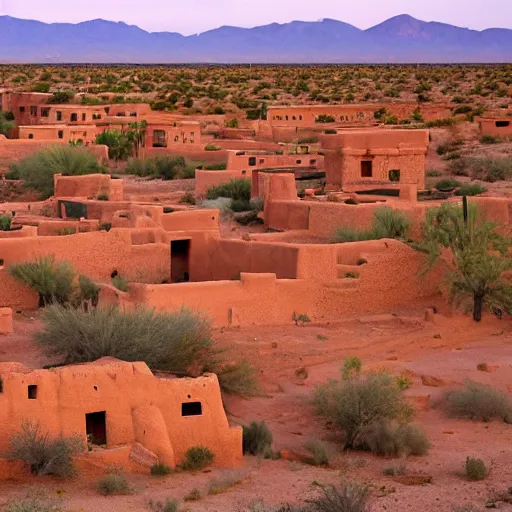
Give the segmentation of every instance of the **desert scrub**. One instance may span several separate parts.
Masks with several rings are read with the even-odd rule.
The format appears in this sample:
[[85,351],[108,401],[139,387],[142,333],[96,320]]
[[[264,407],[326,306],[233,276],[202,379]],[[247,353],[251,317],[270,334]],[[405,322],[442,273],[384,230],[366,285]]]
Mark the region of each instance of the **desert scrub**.
[[148,505],[151,512],[180,512],[180,504],[178,500],[170,498],[164,501],[160,501],[149,500]]
[[131,494],[132,490],[127,479],[122,473],[118,472],[114,472],[108,475],[107,475],[101,479],[97,482],[97,488],[100,493],[105,496],[120,495],[124,495]]
[[211,320],[201,314],[193,312],[184,308],[176,312],[166,313],[140,308],[130,311],[119,311],[116,307],[84,310],[53,305],[46,308],[42,317],[43,329],[36,334],[36,340],[50,357],[57,357],[65,364],[92,362],[103,357],[114,357],[128,362],[143,361],[153,370],[189,375],[189,368],[201,368],[203,372],[212,372],[218,375],[220,386],[223,391],[244,396],[252,396],[258,392],[254,369],[245,362],[227,364],[220,358],[220,350],[213,344]]
[[383,373],[371,373],[366,375],[353,376],[347,379],[338,380],[331,380],[315,389],[312,401],[317,415],[332,424],[343,436],[345,449],[370,449],[378,452],[391,450],[382,448],[381,438],[389,442],[388,438],[392,436],[393,446],[399,446],[401,450],[407,448],[406,444],[409,438],[409,433],[395,429],[395,425],[403,429],[412,416],[412,410],[406,403],[394,380],[390,375]]
[[126,173],[135,175],[140,177],[153,178],[157,178],[165,180],[171,180],[181,178],[187,166],[186,159],[182,156],[165,156],[163,155],[150,158],[140,159],[129,159],[126,168]]
[[183,500],[186,502],[193,501],[199,501],[202,497],[200,489],[194,488],[188,494],[184,496]]
[[489,386],[471,381],[465,381],[463,389],[453,390],[446,394],[444,406],[447,412],[450,416],[461,418],[466,418],[474,420],[489,421],[493,419],[501,419],[508,422],[512,422],[512,403],[505,393]]
[[320,441],[316,440],[311,440],[305,444],[305,448],[311,455],[311,463],[316,466],[329,466],[329,458],[327,450],[325,444]]
[[345,358],[341,369],[342,378],[345,380],[359,375],[361,370],[362,364],[361,360],[356,356],[349,356],[351,357]]
[[241,483],[245,478],[246,474],[240,471],[234,470],[222,472],[222,474],[220,477],[212,479],[209,484],[208,491],[208,495],[215,495],[223,493],[228,491],[235,486]]
[[452,190],[456,188],[461,186],[461,184],[459,181],[452,179],[442,179],[444,180],[440,180],[435,184],[435,188],[440,191]]
[[475,183],[464,183],[455,193],[456,196],[476,196],[486,192],[487,188],[481,184]]
[[260,422],[254,421],[248,426],[243,425],[243,453],[246,454],[256,455],[264,457],[268,456],[272,451],[273,436],[265,421]]
[[51,146],[39,152],[27,157],[19,162],[12,164],[10,170],[19,176],[19,179],[23,180],[25,186],[39,193],[42,200],[54,195],[54,174],[60,173],[64,176],[71,176],[102,173],[106,171],[98,162],[97,158],[85,148],[65,146]]
[[369,512],[369,492],[367,487],[353,483],[343,483],[336,486],[330,486],[318,485],[319,495],[313,499],[309,501],[311,512]]
[[213,453],[207,448],[203,446],[196,446],[188,449],[185,454],[185,460],[181,465],[182,469],[189,471],[198,471],[204,468],[209,465],[213,462],[215,457]]
[[129,285],[128,281],[124,278],[118,275],[116,275],[112,280],[112,285],[120,291],[125,292],[129,291]]
[[245,201],[249,203],[251,199],[251,180],[244,178],[240,178],[236,179],[232,179],[227,183],[210,187],[207,191],[206,196],[208,200],[217,199],[221,197]]
[[162,463],[158,463],[153,465],[150,469],[150,471],[151,475],[156,476],[166,476],[172,473],[172,469],[167,465]]
[[360,231],[351,227],[341,227],[337,228],[330,241],[332,243],[340,243],[370,240],[376,240],[385,238],[398,239],[406,239],[412,225],[410,217],[404,212],[385,206],[382,206],[375,209],[371,229]]
[[474,458],[467,456],[465,463],[465,473],[468,479],[472,481],[480,481],[485,479],[489,475],[489,470],[485,463],[482,459]]
[[389,456],[421,456],[425,455],[430,447],[430,443],[422,429],[415,425],[402,425],[395,423],[390,423],[383,422],[371,426],[365,436],[365,448],[378,455]]
[[85,450],[85,446],[83,440],[78,437],[58,437],[54,438],[50,437],[48,433],[42,433],[39,423],[24,422],[20,431],[16,433],[11,437],[9,450],[8,454],[10,458],[21,460],[30,471],[37,476],[52,475],[60,477],[68,477],[72,476],[74,472],[73,463],[73,456]]

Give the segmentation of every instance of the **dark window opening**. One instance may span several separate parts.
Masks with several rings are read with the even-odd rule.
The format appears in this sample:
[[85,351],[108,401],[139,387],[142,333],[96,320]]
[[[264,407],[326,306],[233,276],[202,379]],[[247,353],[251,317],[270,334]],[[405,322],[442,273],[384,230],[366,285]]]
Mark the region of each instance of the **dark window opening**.
[[37,399],[37,390],[38,386],[36,385],[29,385],[28,388],[28,399],[33,400]]
[[246,175],[247,171],[246,170],[242,170],[242,175]]
[[70,117],[70,122],[77,122],[78,120],[78,114],[76,113],[72,113]]
[[154,130],[153,135],[153,139],[152,146],[156,148],[163,148],[167,147],[167,143],[166,132],[163,130]]
[[3,381],[1,377],[0,378],[0,394],[3,393]]
[[299,120],[302,120],[302,115],[299,115]]
[[41,117],[49,117],[50,109],[51,108],[42,108],[41,111]]
[[121,117],[126,117],[126,113],[124,112],[118,112],[116,115],[116,116]]
[[495,124],[496,127],[509,127],[510,125],[510,121],[496,121]]
[[118,271],[117,270],[113,270],[113,272],[111,274],[111,279],[113,279],[119,275]]
[[100,412],[90,413],[85,415],[86,419],[86,432],[87,438],[89,443],[96,445],[102,446],[107,444],[106,427],[106,414],[105,410]]
[[190,416],[198,416],[202,415],[202,406],[201,402],[190,402],[188,403],[182,403],[182,415],[183,417]]
[[186,282],[190,280],[189,270],[190,248],[190,240],[175,240],[170,242],[171,258],[171,282],[175,283]]
[[58,133],[58,138],[61,139],[63,138],[64,134],[65,133],[61,130],[59,130]]
[[373,162],[371,161],[361,161],[361,177],[372,177],[373,173]]
[[86,113],[82,113],[82,121],[86,121],[86,117],[87,117]]
[[310,161],[310,165],[315,165],[317,161],[315,160],[317,159],[311,159]]
[[4,265],[4,259],[2,258],[0,258],[0,267],[3,267]]
[[30,109],[30,115],[33,116],[37,116],[37,112],[38,112],[37,106],[31,106]]
[[58,121],[62,121],[62,113],[61,111],[57,111],[56,114],[56,120]]
[[28,134],[28,139],[33,139],[34,137],[35,136],[31,133]]
[[261,164],[262,164],[266,161],[264,159],[260,159],[259,162]]
[[393,169],[395,170],[390,170],[388,174],[389,180],[392,182],[399,182],[400,180],[400,170],[398,169]]
[[130,117],[135,117],[137,116],[137,112],[131,112],[130,115]]
[[296,164],[299,165],[303,162],[300,160],[296,160]]
[[256,157],[249,157],[248,161],[248,165],[251,166],[256,166]]

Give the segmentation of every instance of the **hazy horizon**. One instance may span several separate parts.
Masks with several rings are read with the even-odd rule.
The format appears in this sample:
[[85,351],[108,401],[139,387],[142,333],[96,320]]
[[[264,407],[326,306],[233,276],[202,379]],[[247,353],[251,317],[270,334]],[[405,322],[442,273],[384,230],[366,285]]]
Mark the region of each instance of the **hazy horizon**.
[[89,0],[86,4],[70,5],[69,0],[48,0],[44,3],[39,0],[0,0],[0,14],[19,18],[36,20],[49,23],[56,22],[78,23],[99,18],[111,21],[121,21],[151,32],[166,31],[189,35],[203,32],[226,25],[249,28],[272,23],[284,23],[292,21],[314,21],[327,18],[337,19],[362,29],[366,29],[399,14],[407,14],[425,21],[435,21],[478,30],[490,28],[512,28],[512,2],[508,0],[487,0],[484,8],[474,0],[431,0],[427,3],[414,0],[388,0],[384,6],[379,0],[360,0],[354,5],[346,6],[347,2],[342,0],[325,0],[317,5],[303,0],[289,1],[263,0],[256,2],[245,0],[216,0],[216,5],[206,0],[197,0],[193,3],[179,5],[177,11],[173,10],[173,4],[177,4],[176,0],[146,0],[142,3],[138,0]]

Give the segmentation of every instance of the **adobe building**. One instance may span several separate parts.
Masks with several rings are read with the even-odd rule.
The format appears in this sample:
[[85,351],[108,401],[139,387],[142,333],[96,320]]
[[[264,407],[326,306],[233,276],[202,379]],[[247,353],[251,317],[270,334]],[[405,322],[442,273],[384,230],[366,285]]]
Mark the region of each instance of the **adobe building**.
[[501,138],[507,138],[512,137],[512,118],[503,117],[499,118],[481,118],[478,120],[480,133],[483,136],[489,136]]
[[110,358],[104,358],[93,363],[32,371],[16,363],[0,363],[0,454],[8,451],[11,436],[20,430],[24,422],[39,423],[42,432],[54,437],[78,436],[84,441],[85,451],[88,443],[91,450],[83,455],[103,459],[112,465],[112,460],[128,468],[140,461],[136,454],[143,452],[148,463],[163,463],[173,468],[184,460],[186,451],[192,447],[201,445],[211,450],[215,455],[214,464],[223,467],[237,467],[242,461],[242,427],[230,427],[223,407],[217,375],[207,374],[198,378],[175,378],[169,375],[159,378],[155,377],[144,362],[125,362]]
[[19,139],[28,139],[52,141],[53,140],[63,140],[66,142],[80,142],[84,144],[91,144],[95,142],[98,131],[97,126],[89,124],[87,125],[69,124],[43,124],[39,125],[18,126]]
[[425,130],[396,130],[375,129],[371,130],[352,130],[340,131],[334,135],[325,135],[321,137],[321,151],[325,159],[326,182],[328,187],[346,190],[367,186],[372,187],[383,185],[415,185],[420,190],[424,189],[425,158],[429,142],[429,132]]

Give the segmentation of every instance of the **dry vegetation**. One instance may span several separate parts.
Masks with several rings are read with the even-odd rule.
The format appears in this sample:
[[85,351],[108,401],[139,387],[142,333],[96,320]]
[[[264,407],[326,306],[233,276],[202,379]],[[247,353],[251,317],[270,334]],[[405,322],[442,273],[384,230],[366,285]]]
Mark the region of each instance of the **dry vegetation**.
[[411,101],[453,104],[454,114],[481,113],[484,109],[506,107],[509,101],[512,82],[512,65],[466,66],[461,65],[441,66],[376,65],[330,66],[150,66],[59,66],[5,65],[0,67],[0,84],[17,90],[55,93],[55,102],[68,102],[74,93],[82,93],[75,101],[87,104],[138,102],[150,102],[155,110],[179,111],[185,114],[244,113],[249,118],[258,118],[268,106],[276,104],[313,104]]

